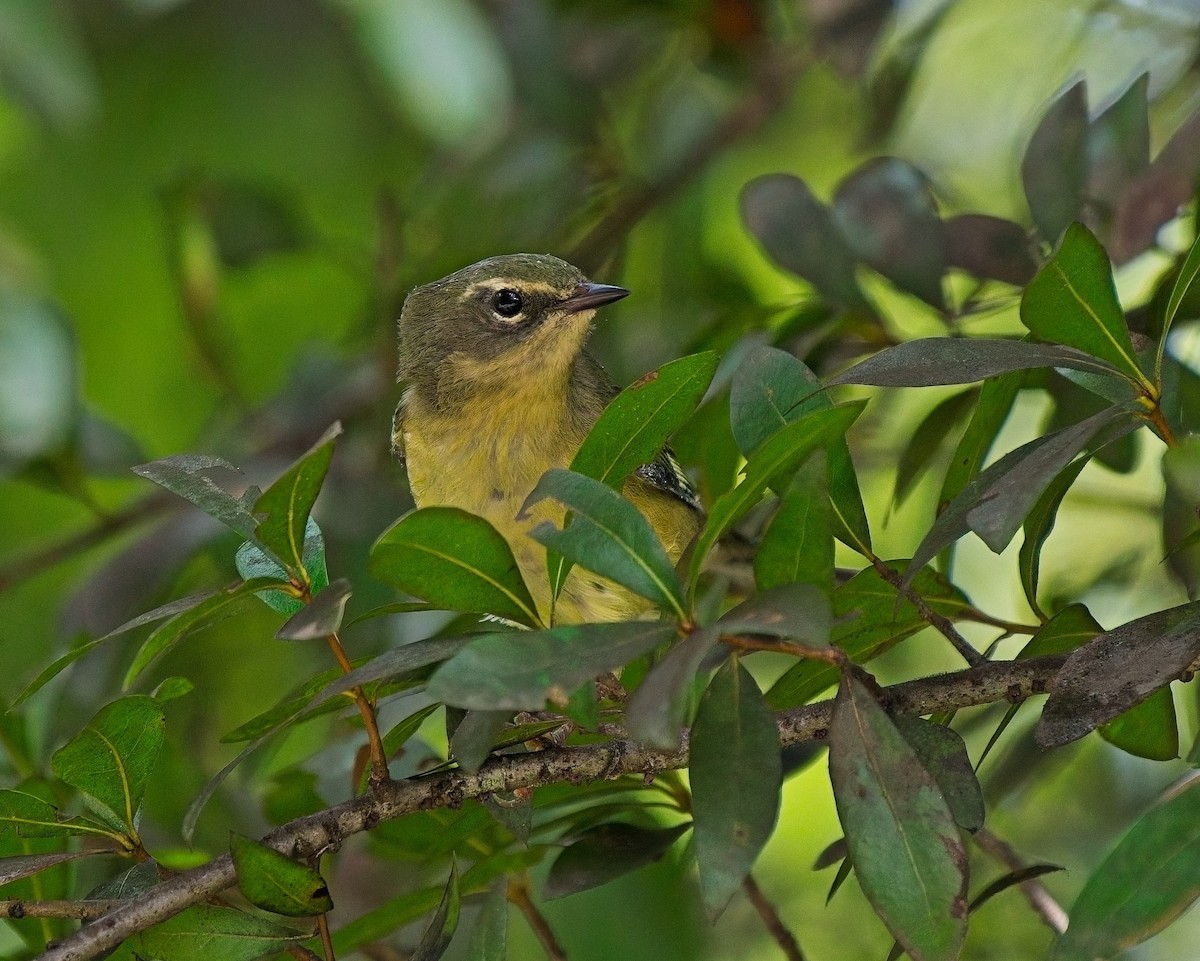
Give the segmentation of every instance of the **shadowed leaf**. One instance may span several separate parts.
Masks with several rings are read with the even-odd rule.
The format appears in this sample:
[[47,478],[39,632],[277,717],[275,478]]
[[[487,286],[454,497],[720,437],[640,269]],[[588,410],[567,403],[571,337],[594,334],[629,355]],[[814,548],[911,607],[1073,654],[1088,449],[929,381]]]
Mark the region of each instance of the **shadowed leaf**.
[[999,280],[1021,288],[1032,279],[1037,269],[1037,262],[1032,253],[1030,239],[1025,228],[1011,221],[983,214],[963,214],[951,218],[945,222],[947,257],[948,266],[964,270],[976,277]]
[[1149,162],[1150,138],[1147,95],[1149,73],[1143,73],[1116,99],[1092,121],[1087,138],[1087,196],[1092,203],[1102,205],[1105,226],[1110,222],[1121,198],[1131,182],[1144,171]]
[[[245,500],[231,494],[208,477],[206,471],[217,469],[240,473],[238,468],[221,458],[193,454],[176,456],[132,467],[133,472],[186,499],[200,509],[246,538],[253,538],[257,520]],[[256,495],[256,489],[250,489]]]
[[1053,530],[1058,511],[1063,499],[1088,461],[1088,457],[1081,457],[1069,465],[1052,480],[1030,510],[1023,524],[1024,536],[1018,555],[1018,566],[1022,587],[1031,609],[1040,616],[1045,616],[1037,600],[1041,551],[1046,540]]
[[411,957],[411,961],[435,961],[443,955],[457,928],[460,912],[460,892],[457,862],[452,859],[450,874],[442,898],[419,943]]
[[286,622],[276,633],[276,638],[291,640],[312,640],[324,638],[335,633],[340,629],[346,605],[353,591],[352,585],[346,579],[338,579],[321,591],[306,605]]
[[625,721],[632,739],[652,747],[668,750],[678,749],[697,672],[718,640],[718,632],[712,628],[702,628],[691,633],[674,645],[650,670],[626,703]]
[[[0,885],[5,885],[41,872],[57,865],[81,858],[102,855],[110,855],[116,853],[116,848],[90,848],[84,850],[44,854],[7,857],[0,858]],[[0,819],[0,827],[5,822]]]
[[211,961],[216,958],[226,961],[248,961],[284,950],[292,943],[306,939],[309,934],[264,918],[226,907],[202,904],[190,908],[136,935],[132,940],[135,953],[150,958],[170,958],[174,961]]
[[475,919],[467,951],[467,961],[505,961],[507,954],[507,930],[508,904],[506,896],[507,882],[503,878],[494,884],[485,897],[481,908]]
[[936,782],[957,824],[965,830],[974,831],[983,826],[985,812],[984,797],[962,737],[949,727],[918,718],[897,718],[896,724],[902,735],[916,753],[926,770]]
[[1049,242],[1054,243],[1078,216],[1082,204],[1086,175],[1088,124],[1086,84],[1081,79],[1065,90],[1048,108],[1035,130],[1021,162],[1021,177],[1027,201],[1039,232]]
[[562,897],[602,885],[660,859],[674,843],[691,826],[688,822],[669,828],[645,829],[622,823],[601,824],[587,831],[566,847],[550,867],[543,893],[547,900]]

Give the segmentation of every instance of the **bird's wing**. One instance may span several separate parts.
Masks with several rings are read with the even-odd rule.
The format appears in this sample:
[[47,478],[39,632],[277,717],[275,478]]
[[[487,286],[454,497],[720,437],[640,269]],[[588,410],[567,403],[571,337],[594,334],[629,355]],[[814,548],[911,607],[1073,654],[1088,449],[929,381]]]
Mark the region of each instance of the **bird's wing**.
[[669,447],[664,447],[653,460],[637,468],[635,474],[647,484],[676,498],[697,512],[703,511],[701,505],[694,489]]
[[401,467],[405,466],[404,430],[403,426],[404,409],[403,400],[398,405],[393,416],[391,447],[392,454]]

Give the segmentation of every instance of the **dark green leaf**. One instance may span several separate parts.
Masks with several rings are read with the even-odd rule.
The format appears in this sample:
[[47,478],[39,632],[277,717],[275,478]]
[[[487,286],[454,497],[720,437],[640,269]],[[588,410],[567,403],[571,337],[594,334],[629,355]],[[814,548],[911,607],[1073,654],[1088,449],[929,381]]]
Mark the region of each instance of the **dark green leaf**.
[[322,639],[335,633],[340,629],[346,605],[353,591],[352,585],[346,579],[338,579],[316,594],[312,600],[286,622],[276,633],[276,638],[292,640],[309,640]]
[[801,467],[783,492],[780,502],[763,535],[753,559],[756,586],[761,590],[796,582],[810,583],[827,594],[832,588],[834,563],[833,510],[830,502],[827,475],[828,455],[819,451]]
[[978,473],[1011,409],[1021,385],[1023,377],[1019,372],[986,381],[981,388],[975,411],[954,452],[944,480],[938,503],[939,513],[959,494],[970,480]]
[[789,174],[770,174],[751,181],[743,190],[741,198],[742,216],[749,230],[777,264],[810,282],[828,299],[849,307],[869,309],[868,303],[858,287],[855,275],[855,258],[834,223],[830,210],[817,200],[803,181]]
[[830,729],[830,778],[854,869],[865,895],[899,943],[920,961],[948,961],[958,958],[966,930],[967,858],[955,820],[937,784],[890,718],[858,680],[846,675],[836,698]]
[[1161,465],[1165,486],[1162,516],[1162,532],[1163,548],[1170,571],[1194,599],[1200,582],[1200,551],[1195,546],[1200,540],[1200,528],[1195,527],[1200,506],[1200,438],[1189,435],[1163,453]]
[[985,808],[983,794],[962,737],[949,727],[918,718],[897,718],[896,724],[901,734],[916,753],[921,763],[937,784],[957,824],[966,831],[977,831],[984,824]]
[[266,844],[233,832],[230,839],[230,849],[241,892],[253,904],[263,910],[290,917],[311,917],[331,911],[334,905],[325,881],[312,867],[292,859]]
[[[90,848],[83,850],[44,854],[4,857],[0,858],[0,885],[5,885],[41,872],[62,863],[82,858],[116,853],[114,848]],[[0,822],[0,828],[4,823]]]
[[1088,461],[1088,457],[1081,457],[1069,465],[1052,480],[1030,510],[1023,524],[1024,538],[1019,551],[1018,561],[1020,577],[1025,596],[1032,610],[1040,616],[1045,616],[1037,600],[1041,550],[1053,529],[1059,508],[1063,499]]
[[63,816],[58,808],[43,799],[32,794],[17,790],[0,790],[0,837],[12,830],[20,838],[62,838],[82,834],[107,834],[108,831],[83,818]]
[[1024,287],[1036,273],[1037,265],[1026,229],[1011,221],[983,214],[963,214],[947,219],[945,226],[948,266],[964,270],[976,277],[999,280],[1018,287]]
[[550,867],[543,893],[547,900],[562,897],[602,885],[660,859],[679,837],[687,831],[691,824],[685,823],[668,828],[646,829],[623,823],[601,824],[587,831],[567,846]]
[[[733,432],[739,448],[747,458],[769,437],[785,425],[813,411],[827,409],[833,406],[827,390],[816,375],[794,356],[776,348],[764,346],[751,350],[733,375],[730,400],[730,415]],[[836,524],[835,535],[853,549],[870,548],[870,533],[854,468],[845,439],[837,439],[829,445],[828,463],[830,496]]]
[[[1126,415],[1120,409],[1111,408],[1073,426],[1036,439],[1012,451],[977,475],[941,513],[915,552],[909,572],[913,573],[969,530],[974,530],[993,552],[1000,553],[1019,529],[1041,494],[1056,476],[1104,429]],[[1130,419],[1126,426],[1131,430],[1135,425]]]
[[254,530],[254,540],[284,561],[284,566],[302,582],[309,585],[314,583],[313,574],[306,569],[307,520],[322,486],[332,458],[334,441],[342,433],[341,422],[335,422],[310,449],[262,493],[254,505],[254,514],[263,517]]
[[261,590],[267,581],[258,579],[230,584],[219,592],[207,596],[197,603],[190,605],[154,630],[138,650],[123,679],[123,689],[128,690],[155,659],[173,647],[190,633],[211,623],[230,606],[251,594]]
[[714,627],[723,635],[758,634],[803,641],[818,646],[828,644],[830,635],[831,619],[829,601],[821,591],[812,585],[791,583],[778,586],[755,595],[722,616]]
[[1025,290],[1021,303],[1021,320],[1032,332],[1043,340],[1076,348],[1109,363],[1134,384],[1149,385],[1138,365],[1123,312],[1117,296],[1108,255],[1093,235],[1082,224],[1071,224],[1058,250]]
[[1172,692],[1169,686],[1161,688],[1142,701],[1098,729],[1102,738],[1129,754],[1151,760],[1168,761],[1177,758],[1179,754],[1178,725]]
[[420,942],[411,956],[411,961],[435,961],[442,957],[454,934],[458,924],[460,912],[460,895],[457,862],[452,860],[450,874],[440,902],[424,933]]
[[1143,815],[1089,879],[1070,910],[1071,924],[1054,948],[1051,961],[1092,961],[1110,958],[1142,942],[1170,924],[1200,897],[1200,781],[1192,779],[1175,794]]
[[1061,745],[1077,739],[1129,709],[1182,675],[1200,656],[1200,603],[1193,603],[1152,614],[1127,623],[1092,640],[1072,653],[1057,676],[1055,686],[1046,703],[1036,733],[1038,742],[1045,747]]
[[1086,156],[1088,129],[1087,97],[1085,83],[1081,80],[1067,89],[1050,105],[1034,132],[1021,163],[1021,176],[1025,194],[1037,228],[1047,241],[1053,244],[1078,216],[1082,204],[1086,173]]
[[933,407],[917,426],[901,454],[897,464],[893,501],[899,506],[912,491],[923,472],[929,467],[931,462],[975,408],[979,390],[969,389],[946,398]]
[[972,383],[1014,371],[1048,367],[1066,367],[1119,376],[1118,371],[1108,364],[1071,347],[1011,340],[933,337],[904,342],[878,352],[831,380],[829,385],[850,384],[897,387],[950,385]]
[[706,628],[694,631],[674,645],[659,662],[652,667],[626,704],[625,721],[633,740],[664,750],[673,750],[679,747],[682,729],[685,723],[697,671],[718,640],[716,629]]
[[1066,607],[1049,620],[1027,643],[1017,655],[1017,660],[1053,654],[1069,653],[1104,632],[1103,628],[1098,624],[1084,605],[1076,603]]
[[240,473],[239,469],[223,459],[204,455],[181,455],[132,467],[133,472],[184,498],[208,514],[246,538],[253,538],[257,520],[245,501],[223,489],[207,476],[206,471],[217,469]]
[[488,756],[501,730],[513,714],[509,711],[492,711],[475,710],[467,711],[453,732],[450,743],[452,757],[463,770],[473,773],[478,770]]
[[816,450],[840,440],[863,409],[865,402],[856,402],[809,413],[779,429],[760,445],[748,459],[741,483],[721,497],[713,506],[712,511],[694,546],[689,571],[689,584],[694,588],[709,550],[749,508],[758,502],[769,485],[794,469]]
[[477,915],[472,929],[467,951],[467,961],[505,961],[507,954],[507,920],[508,916],[507,883],[503,878],[489,890]]
[[899,287],[939,309],[945,306],[942,278],[946,268],[946,242],[943,226],[925,174],[906,162],[894,157],[878,157],[863,164],[837,186],[832,205],[834,222],[852,250],[865,262]]
[[76,788],[95,801],[97,814],[120,830],[135,831],[139,804],[164,741],[165,725],[162,708],[152,697],[133,695],[114,701],[100,710],[82,731],[52,755],[51,767],[57,777]]
[[1187,253],[1176,276],[1163,313],[1158,345],[1156,351],[1156,378],[1161,376],[1163,357],[1169,333],[1184,300],[1193,286],[1196,277],[1200,272],[1200,230]]
[[[830,639],[857,663],[865,663],[883,653],[902,640],[927,627],[927,623],[911,602],[899,599],[896,589],[871,568],[867,568],[836,589],[832,596],[834,623]],[[838,672],[833,666],[821,661],[805,660],[797,663],[776,681],[767,694],[767,702],[776,711],[802,704],[837,682]],[[968,598],[939,575],[926,567],[915,577],[911,586],[935,612],[954,620],[971,607]],[[905,570],[906,561],[889,561],[887,565],[897,570]]]
[[[241,545],[235,556],[235,565],[240,575],[247,580],[268,580],[287,585],[292,576],[256,543],[246,542]],[[303,550],[304,568],[309,579],[309,592],[316,594],[329,584],[323,536],[316,521],[310,516],[307,521]],[[304,605],[294,591],[274,590],[260,590],[255,593],[267,606],[280,613],[290,616],[298,612]]]
[[1149,163],[1150,139],[1147,94],[1149,74],[1144,72],[1132,82],[1126,90],[1092,121],[1087,138],[1087,157],[1088,161],[1087,194],[1091,202],[1102,206],[1102,219],[1105,224],[1110,223],[1120,200],[1136,177],[1143,172]]
[[312,703],[314,708],[358,686],[385,679],[399,679],[428,666],[447,660],[468,645],[484,636],[505,636],[511,638],[511,643],[518,644],[524,639],[538,635],[522,632],[513,632],[506,635],[475,635],[441,638],[431,638],[406,644],[388,651],[368,661],[347,674],[341,675],[322,690]]
[[428,683],[429,695],[450,705],[476,710],[541,710],[548,701],[564,705],[572,691],[588,679],[617,668],[675,637],[674,626],[637,622],[563,626],[541,631],[483,635],[473,640],[438,669]]
[[554,467],[544,474],[525,502],[523,512],[549,496],[569,508],[570,514],[564,529],[559,530],[551,522],[542,522],[530,532],[533,538],[578,564],[626,587],[663,609],[672,611],[681,620],[685,618],[682,587],[663,546],[647,520],[632,503],[598,480]]
[[679,428],[694,411],[708,388],[716,369],[718,356],[711,351],[681,358],[645,375],[626,388],[608,404],[571,462],[570,470],[600,481],[617,490],[628,475],[641,465],[652,462],[673,432]]
[[409,512],[382,534],[371,549],[370,570],[376,578],[444,609],[496,615],[533,627],[542,623],[507,541],[487,520],[457,508],[434,505]]
[[132,941],[134,952],[148,958],[168,958],[172,961],[248,961],[284,950],[291,944],[309,937],[309,933],[281,925],[274,921],[230,908],[204,904],[192,907],[136,935]]
[[699,704],[690,742],[690,775],[695,823],[695,844],[703,902],[710,917],[718,917],[741,884],[773,830],[778,813],[782,776],[779,738],[775,718],[764,702],[755,682],[736,657],[731,659],[715,674]]

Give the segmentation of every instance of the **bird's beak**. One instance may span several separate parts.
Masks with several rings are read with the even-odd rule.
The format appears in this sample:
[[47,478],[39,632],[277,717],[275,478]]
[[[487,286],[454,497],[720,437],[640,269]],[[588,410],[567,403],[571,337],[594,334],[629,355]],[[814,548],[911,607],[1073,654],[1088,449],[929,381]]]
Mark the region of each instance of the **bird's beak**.
[[560,302],[559,307],[564,313],[573,313],[593,309],[613,302],[625,297],[630,293],[627,289],[617,286],[584,282],[577,285],[571,296],[565,300]]

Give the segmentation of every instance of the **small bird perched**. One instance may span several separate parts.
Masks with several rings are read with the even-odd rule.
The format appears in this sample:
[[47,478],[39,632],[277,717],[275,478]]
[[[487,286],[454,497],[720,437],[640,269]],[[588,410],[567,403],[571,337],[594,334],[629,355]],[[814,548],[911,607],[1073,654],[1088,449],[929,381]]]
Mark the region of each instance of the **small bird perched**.
[[[565,512],[547,499],[519,518],[523,504],[545,470],[568,465],[618,387],[584,347],[597,308],[627,296],[625,288],[588,282],[579,269],[550,255],[516,254],[488,258],[409,293],[399,320],[399,376],[406,385],[393,425],[393,451],[405,466],[416,505],[455,506],[486,518],[507,540],[543,619],[548,623],[552,614],[545,548],[527,535],[530,529],[548,518],[561,525]],[[700,526],[698,499],[668,449],[625,480],[622,493],[645,514],[673,561],[677,560]],[[554,623],[622,620],[639,614],[648,605],[623,587],[575,567],[552,610]]]

